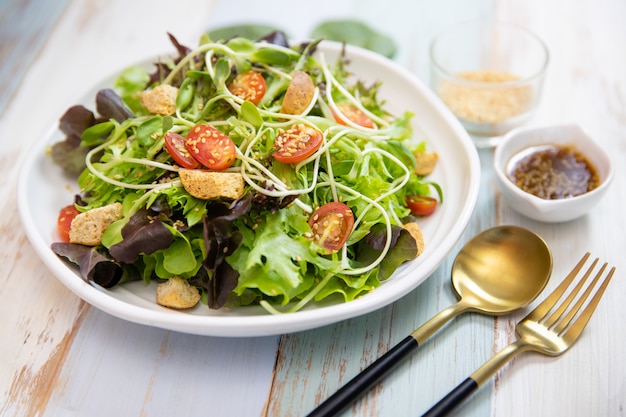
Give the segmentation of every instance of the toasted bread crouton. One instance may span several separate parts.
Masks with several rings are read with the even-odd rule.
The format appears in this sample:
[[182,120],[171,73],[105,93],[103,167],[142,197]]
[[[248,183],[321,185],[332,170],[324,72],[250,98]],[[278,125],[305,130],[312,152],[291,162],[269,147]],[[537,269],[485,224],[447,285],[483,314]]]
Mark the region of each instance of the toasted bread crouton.
[[403,226],[411,235],[415,239],[417,246],[417,252],[414,258],[417,258],[424,250],[425,245],[423,235],[420,227],[416,222],[411,222],[403,225]]
[[162,115],[166,116],[174,114],[176,110],[176,101],[178,93],[178,88],[172,86],[167,84],[162,84],[151,90],[147,90],[141,93],[141,101],[142,103],[150,113]]
[[113,203],[106,206],[94,209],[78,214],[71,222],[69,235],[70,239],[70,243],[75,243],[90,246],[96,246],[101,244],[102,235],[111,223],[122,218],[122,203]]
[[436,164],[438,160],[438,154],[434,152],[415,152],[414,155],[417,161],[415,172],[418,175],[425,176],[430,174],[435,168]]
[[201,297],[199,291],[186,280],[179,277],[173,277],[164,282],[158,284],[156,290],[156,300],[158,304],[169,308],[180,309],[187,309],[195,306],[199,301]]
[[306,72],[300,71],[295,71],[285,94],[281,108],[281,113],[290,114],[301,114],[306,110],[314,96],[315,92],[315,87],[312,79]]
[[241,173],[208,171],[197,169],[181,169],[179,172],[181,182],[185,190],[191,195],[197,198],[206,200],[216,198],[223,198],[235,200],[243,195],[245,182]]

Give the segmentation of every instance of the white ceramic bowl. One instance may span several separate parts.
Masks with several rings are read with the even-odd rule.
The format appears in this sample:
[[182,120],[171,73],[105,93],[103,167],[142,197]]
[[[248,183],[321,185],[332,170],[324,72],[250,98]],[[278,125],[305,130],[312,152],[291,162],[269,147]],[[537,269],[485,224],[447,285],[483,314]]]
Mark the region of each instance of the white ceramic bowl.
[[[575,219],[585,214],[601,200],[611,183],[614,175],[611,161],[607,153],[579,126],[574,124],[541,127],[517,128],[508,133],[498,145],[495,152],[494,165],[498,187],[507,202],[516,210],[527,217],[544,222],[563,222]],[[531,147],[551,144],[556,145],[573,145],[595,167],[600,178],[600,185],[596,188],[581,195],[569,198],[548,200],[543,199],[524,191],[515,185],[508,176],[507,167],[511,159],[520,152]]]

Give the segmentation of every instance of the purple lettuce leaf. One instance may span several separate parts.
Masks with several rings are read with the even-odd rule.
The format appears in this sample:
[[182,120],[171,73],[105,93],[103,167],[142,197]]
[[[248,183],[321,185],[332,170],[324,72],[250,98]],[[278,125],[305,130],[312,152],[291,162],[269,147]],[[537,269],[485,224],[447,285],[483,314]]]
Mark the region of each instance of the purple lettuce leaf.
[[113,119],[120,123],[127,119],[134,117],[133,113],[128,108],[118,94],[113,90],[109,88],[105,88],[98,91],[96,95],[96,109],[101,118],[108,120]]
[[51,249],[58,255],[67,259],[74,264],[78,265],[81,277],[87,282],[93,282],[105,288],[111,288],[118,284],[124,275],[124,271],[123,267],[105,254],[101,253],[96,247],[92,247],[71,243],[57,242],[51,244]]
[[84,130],[96,123],[96,119],[93,113],[82,105],[77,105],[69,108],[59,120],[59,129],[66,135],[65,139],[55,143],[51,148],[51,157],[54,163],[61,167],[67,173],[73,176],[79,175],[85,167],[85,156],[89,152],[89,148],[81,146],[81,135]]
[[203,266],[208,273],[205,280],[195,280],[196,285],[200,285],[207,293],[208,304],[210,308],[218,309],[225,305],[231,293],[238,284],[239,273],[225,260],[239,247],[243,236],[231,226],[233,221],[250,210],[252,202],[252,197],[248,196],[234,202],[231,206],[220,203],[211,203],[203,222],[203,234],[207,255],[203,262]]
[[[160,81],[167,77],[171,71],[171,66],[164,62],[154,62],[155,71],[151,74],[149,83],[150,85]],[[175,65],[193,50],[190,48],[182,44],[170,33],[167,35],[177,51],[178,55],[173,61]],[[176,77],[176,80],[173,80],[172,85],[179,86],[183,77]],[[196,63],[204,55],[199,55],[193,59]]]
[[[378,279],[382,281],[390,277],[397,268],[402,264],[415,258],[417,251],[417,245],[415,240],[407,230],[402,227],[392,225],[391,245],[388,253],[378,267]],[[373,227],[369,234],[358,244],[356,260],[366,265],[370,264],[378,258],[384,248],[387,238],[385,226],[380,224]]]
[[171,245],[173,238],[171,231],[161,221],[160,216],[153,211],[144,209],[139,211],[131,217],[126,225],[122,228],[121,233],[124,240],[109,247],[109,252],[113,258],[120,262],[131,264],[137,261],[140,254],[151,254],[158,250],[167,248]]
[[69,136],[75,136],[80,138],[83,131],[97,122],[93,112],[81,105],[76,105],[69,108],[59,120],[59,127],[62,132]]

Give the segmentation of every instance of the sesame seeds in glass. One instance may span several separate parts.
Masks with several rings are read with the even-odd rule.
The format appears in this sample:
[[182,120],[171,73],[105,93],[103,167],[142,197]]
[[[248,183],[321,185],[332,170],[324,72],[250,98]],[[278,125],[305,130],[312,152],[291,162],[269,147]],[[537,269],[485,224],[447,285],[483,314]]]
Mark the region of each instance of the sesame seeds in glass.
[[476,147],[490,147],[496,145],[499,137],[528,120],[536,110],[540,99],[549,58],[547,47],[539,37],[524,28],[502,22],[484,19],[462,23],[444,32],[433,40],[430,48],[431,68],[431,86],[472,137]]

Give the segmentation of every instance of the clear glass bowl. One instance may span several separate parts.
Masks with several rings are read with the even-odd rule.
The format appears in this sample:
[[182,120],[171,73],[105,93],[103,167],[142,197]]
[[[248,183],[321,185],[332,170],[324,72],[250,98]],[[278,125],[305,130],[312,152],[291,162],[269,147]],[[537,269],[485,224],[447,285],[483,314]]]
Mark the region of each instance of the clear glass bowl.
[[527,121],[535,110],[539,102],[549,58],[549,52],[543,41],[533,33],[521,27],[493,20],[476,20],[462,23],[444,32],[434,39],[430,47],[431,69],[431,87],[452,111],[472,137],[477,147],[495,146],[502,135]]

